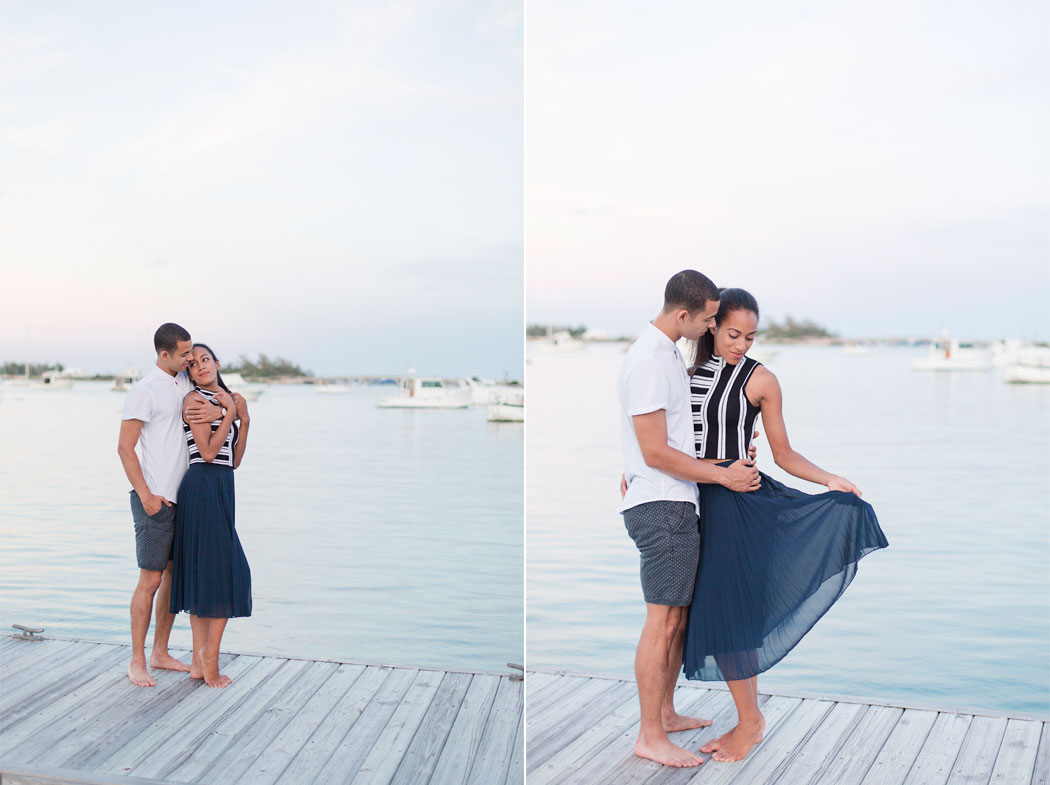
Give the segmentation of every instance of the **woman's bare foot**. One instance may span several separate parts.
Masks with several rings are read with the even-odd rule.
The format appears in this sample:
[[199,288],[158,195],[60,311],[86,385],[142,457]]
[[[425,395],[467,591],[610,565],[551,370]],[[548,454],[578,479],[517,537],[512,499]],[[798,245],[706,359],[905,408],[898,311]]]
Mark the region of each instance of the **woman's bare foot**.
[[198,652],[194,650],[191,657],[191,666],[189,672],[190,679],[203,679],[204,677],[203,665]]
[[735,729],[735,725],[734,727],[721,736],[713,740],[702,746],[700,751],[704,753],[710,753],[720,749],[729,741]]
[[764,717],[760,713],[756,719],[740,723],[731,731],[731,735],[712,756],[714,760],[721,762],[729,762],[741,760],[747,756],[754,745],[760,742],[765,725]]
[[712,721],[708,719],[702,719],[684,715],[675,712],[662,715],[661,719],[662,727],[665,733],[674,732],[711,726]]
[[185,672],[190,671],[190,667],[181,661],[172,656],[167,652],[157,652],[155,649],[151,654],[149,662],[149,667],[155,669],[163,669],[181,672]]
[[151,676],[146,666],[144,655],[140,661],[133,658],[127,671],[127,676],[133,685],[141,687],[152,687],[157,685]]
[[218,665],[218,656],[213,657],[209,657],[204,648],[198,650],[198,655],[202,664],[204,681],[208,686],[218,688],[223,688],[232,683],[232,679],[220,673]]
[[674,744],[665,735],[663,738],[652,741],[643,741],[640,736],[634,748],[635,755],[651,760],[661,764],[676,767],[694,767],[703,763],[704,759]]

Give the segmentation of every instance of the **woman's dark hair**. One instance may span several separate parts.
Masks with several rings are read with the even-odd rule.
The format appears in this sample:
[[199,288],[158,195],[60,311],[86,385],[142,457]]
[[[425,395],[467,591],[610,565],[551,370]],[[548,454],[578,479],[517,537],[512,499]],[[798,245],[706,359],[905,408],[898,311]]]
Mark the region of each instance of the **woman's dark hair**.
[[[719,290],[719,307],[715,317],[716,324],[720,325],[731,311],[744,310],[753,312],[757,320],[759,316],[759,309],[756,299],[748,292],[739,288],[728,288]],[[714,337],[709,329],[699,337],[694,358],[694,367],[703,366],[713,355]]]
[[[219,363],[218,359],[213,350],[208,346],[202,343],[194,343],[191,349],[201,348],[208,352],[214,362]],[[223,380],[217,368],[216,373],[216,380],[218,385],[229,394],[233,394],[232,393]]]

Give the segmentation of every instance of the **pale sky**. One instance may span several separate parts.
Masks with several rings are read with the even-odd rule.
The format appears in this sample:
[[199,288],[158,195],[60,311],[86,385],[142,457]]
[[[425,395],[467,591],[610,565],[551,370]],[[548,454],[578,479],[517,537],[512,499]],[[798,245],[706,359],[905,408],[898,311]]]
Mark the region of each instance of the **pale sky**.
[[90,370],[113,371],[152,363],[152,332],[162,321],[177,321],[228,361],[240,354],[282,356],[322,374],[404,372],[522,376],[523,271],[523,15],[520,1],[281,2],[69,3],[4,2],[0,15],[0,360],[58,361]]
[[572,323],[633,334],[659,310],[665,279],[682,268],[699,269],[721,286],[742,286],[756,295],[765,316],[811,318],[847,336],[932,335],[947,327],[959,338],[1050,338],[1050,74],[1047,52],[1050,6],[1036,0],[968,3],[891,0],[864,2],[645,3],[616,0],[529,0],[527,8],[527,321]]

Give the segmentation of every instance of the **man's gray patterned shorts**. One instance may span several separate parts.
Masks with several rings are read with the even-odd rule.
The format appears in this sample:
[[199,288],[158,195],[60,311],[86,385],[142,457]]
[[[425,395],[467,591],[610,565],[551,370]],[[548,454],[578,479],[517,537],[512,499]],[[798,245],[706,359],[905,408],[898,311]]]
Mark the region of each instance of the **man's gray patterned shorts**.
[[700,538],[696,508],[691,502],[655,501],[641,504],[623,511],[625,526],[640,552],[642,589],[646,603],[670,606],[686,606],[691,605],[699,558]]
[[147,515],[136,492],[132,490],[130,494],[136,541],[136,552],[139,569],[163,571],[172,557],[175,525],[175,513],[176,507],[174,503],[169,506],[163,504],[155,516]]

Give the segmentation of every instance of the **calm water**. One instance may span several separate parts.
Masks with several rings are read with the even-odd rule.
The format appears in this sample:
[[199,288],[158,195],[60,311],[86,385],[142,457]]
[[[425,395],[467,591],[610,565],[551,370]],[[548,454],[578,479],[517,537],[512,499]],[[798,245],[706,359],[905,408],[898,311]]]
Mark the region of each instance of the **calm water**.
[[[768,347],[779,354],[767,361],[784,388],[786,424],[793,446],[822,467],[851,479],[874,506],[891,547],[864,558],[847,593],[787,658],[759,679],[762,689],[861,696],[944,705],[1046,713],[1050,706],[1050,387],[1005,385],[997,372],[938,374],[911,371],[912,349],[880,349],[855,358],[834,347]],[[645,614],[637,574],[637,553],[617,513],[620,458],[616,377],[624,345],[599,345],[579,352],[531,353],[527,373],[530,390],[527,456],[527,617],[529,665],[632,675],[634,649]],[[813,492],[824,490],[779,471],[763,438],[759,440],[761,469],[782,481]]]
[[[237,476],[237,528],[253,572],[254,616],[230,622],[223,646],[229,650],[498,671],[523,657],[523,430],[521,424],[488,424],[486,408],[445,411],[381,410],[374,403],[394,388],[361,388],[348,395],[322,396],[309,387],[274,385],[250,406],[253,420],[248,451]],[[137,576],[128,487],[116,450],[123,395],[100,383],[77,383],[72,391],[4,390],[0,405],[0,624],[42,625],[51,634],[124,642],[128,637],[127,607]],[[177,619],[172,643],[190,645],[188,618]]]

